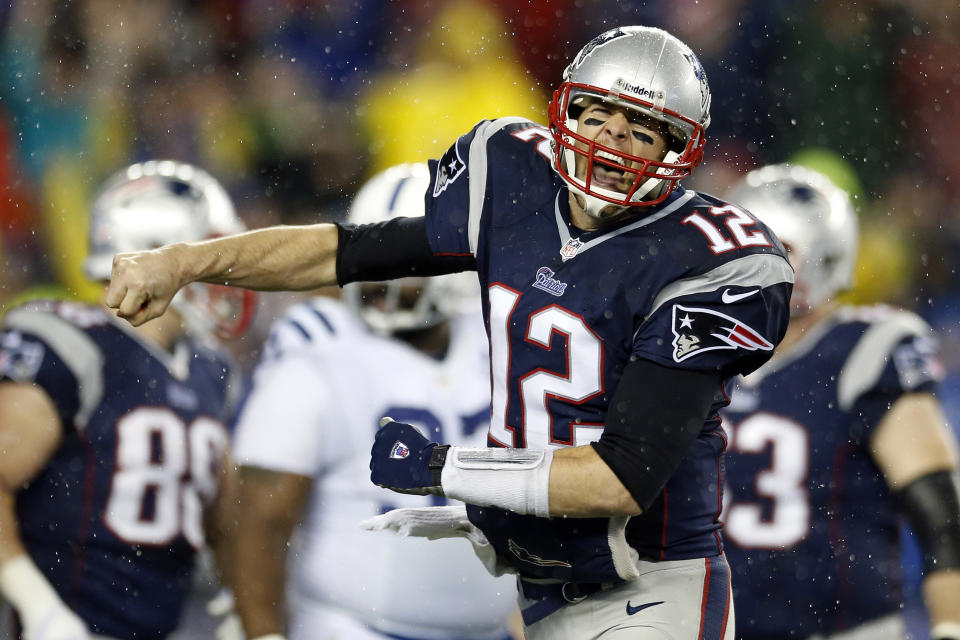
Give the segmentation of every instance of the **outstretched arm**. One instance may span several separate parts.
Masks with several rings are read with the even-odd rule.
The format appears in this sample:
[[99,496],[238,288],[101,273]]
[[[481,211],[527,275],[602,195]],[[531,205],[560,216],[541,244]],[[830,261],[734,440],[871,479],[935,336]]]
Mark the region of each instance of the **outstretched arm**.
[[358,226],[325,224],[274,227],[196,243],[179,243],[141,252],[115,255],[113,272],[104,302],[136,326],[162,314],[178,290],[191,282],[206,282],[262,290],[310,290],[326,286],[357,281],[379,281],[408,276],[429,276],[475,269],[474,256],[434,254],[428,241],[425,218],[395,218],[384,222]]
[[117,309],[119,315],[136,326],[163,314],[177,290],[192,282],[205,282],[231,285],[260,290],[309,290],[336,283],[336,258],[338,231],[336,225],[323,223],[303,226],[278,226],[200,242],[171,244],[149,251],[116,254],[105,301],[108,307]]
[[871,441],[873,456],[920,542],[925,558],[924,596],[935,638],[960,638],[960,470],[960,455],[937,400],[929,393],[914,393],[900,397],[880,422]]

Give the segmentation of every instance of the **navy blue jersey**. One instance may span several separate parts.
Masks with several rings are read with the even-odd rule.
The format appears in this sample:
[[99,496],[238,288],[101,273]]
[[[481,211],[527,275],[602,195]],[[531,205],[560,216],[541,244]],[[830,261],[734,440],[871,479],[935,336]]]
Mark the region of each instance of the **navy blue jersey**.
[[217,493],[219,466],[229,438],[224,427],[227,409],[228,363],[219,352],[183,340],[171,354],[149,344],[100,308],[70,303],[39,301],[8,311],[0,338],[0,380],[35,383],[48,394],[61,418],[64,438],[47,465],[15,499],[22,537],[30,556],[68,604],[95,633],[119,638],[162,639],[176,626],[189,584],[195,552],[204,542],[202,511]]
[[[426,197],[428,239],[435,254],[475,255],[484,301],[484,315],[491,344],[492,411],[489,441],[491,446],[544,448],[583,445],[600,438],[610,401],[626,363],[637,357],[666,366],[734,374],[753,370],[767,360],[785,331],[793,274],[780,243],[764,225],[747,212],[712,197],[679,188],[662,204],[589,233],[571,224],[566,184],[551,167],[548,130],[519,117],[482,122],[456,142],[440,161],[431,161],[432,183]],[[718,382],[715,403],[689,453],[652,506],[628,525],[627,540],[646,559],[677,559],[715,555],[723,549],[718,532],[721,503],[720,460],[726,442],[715,410],[727,401]]]
[[735,384],[724,419],[731,441],[726,463],[728,488],[725,512],[725,540],[733,575],[738,638],[762,638],[830,634],[898,610],[901,595],[899,526],[886,483],[870,455],[871,432],[902,393],[934,390],[937,369],[929,327],[915,315],[885,307],[844,309],[814,328],[796,347]]

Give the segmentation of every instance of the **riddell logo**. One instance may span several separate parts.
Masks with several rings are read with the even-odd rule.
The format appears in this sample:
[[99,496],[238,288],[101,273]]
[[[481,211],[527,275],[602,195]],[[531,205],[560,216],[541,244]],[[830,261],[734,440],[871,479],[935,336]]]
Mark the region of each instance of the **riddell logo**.
[[666,95],[664,91],[660,90],[654,90],[629,83],[622,79],[618,79],[615,83],[615,88],[621,91],[630,93],[642,98],[648,99],[652,101],[659,102],[665,101]]

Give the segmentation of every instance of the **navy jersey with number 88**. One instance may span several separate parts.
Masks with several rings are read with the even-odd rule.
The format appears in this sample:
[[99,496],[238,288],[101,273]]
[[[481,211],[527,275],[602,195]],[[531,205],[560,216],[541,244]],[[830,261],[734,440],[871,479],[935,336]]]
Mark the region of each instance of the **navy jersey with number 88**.
[[145,341],[100,308],[70,303],[39,301],[12,310],[5,315],[0,342],[0,380],[38,384],[53,402],[62,422],[62,441],[45,468],[15,497],[21,536],[31,557],[71,609],[83,619],[94,633],[120,638],[163,638],[175,627],[189,586],[195,551],[204,544],[203,511],[217,493],[220,464],[229,439],[225,430],[228,364],[220,353],[183,340],[171,355]]

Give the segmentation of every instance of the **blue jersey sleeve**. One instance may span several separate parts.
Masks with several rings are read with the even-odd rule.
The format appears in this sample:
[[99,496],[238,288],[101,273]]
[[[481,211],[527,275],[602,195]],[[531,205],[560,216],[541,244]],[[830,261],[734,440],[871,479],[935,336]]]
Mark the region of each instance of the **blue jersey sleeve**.
[[665,366],[706,371],[715,370],[726,376],[750,373],[768,360],[785,333],[789,315],[790,282],[779,282],[765,286],[723,286],[713,291],[675,297],[660,305],[634,335],[632,357],[651,360]]
[[[429,243],[435,255],[475,255],[475,240],[481,207],[471,199],[471,181],[484,181],[486,171],[486,153],[476,153],[471,158],[471,149],[478,134],[491,121],[482,121],[469,132],[463,135],[448,150],[440,160],[429,160],[431,181],[425,197],[427,230]],[[471,242],[471,224],[474,230],[474,240]]]
[[935,355],[936,348],[934,342],[929,336],[919,335],[911,335],[901,340],[890,353],[882,372],[873,387],[859,398],[854,407],[853,413],[867,433],[878,424],[896,401],[904,394],[916,392],[936,393],[942,374],[942,368]]
[[0,335],[0,380],[35,384],[43,389],[54,403],[64,425],[71,425],[80,405],[78,381],[72,370],[52,346],[39,337],[20,330],[6,329]]

